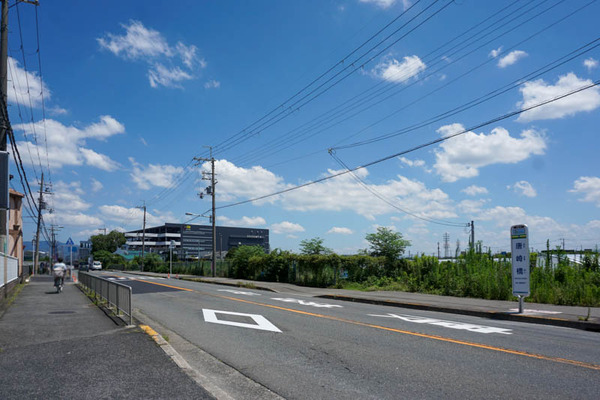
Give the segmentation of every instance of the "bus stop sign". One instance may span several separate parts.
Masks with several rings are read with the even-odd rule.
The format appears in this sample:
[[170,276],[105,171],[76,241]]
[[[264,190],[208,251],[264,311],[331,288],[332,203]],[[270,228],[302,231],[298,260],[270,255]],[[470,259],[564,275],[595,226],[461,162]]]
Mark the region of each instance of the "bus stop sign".
[[511,227],[511,244],[512,266],[512,283],[513,295],[524,297],[530,295],[530,271],[528,227],[525,225],[516,225]]

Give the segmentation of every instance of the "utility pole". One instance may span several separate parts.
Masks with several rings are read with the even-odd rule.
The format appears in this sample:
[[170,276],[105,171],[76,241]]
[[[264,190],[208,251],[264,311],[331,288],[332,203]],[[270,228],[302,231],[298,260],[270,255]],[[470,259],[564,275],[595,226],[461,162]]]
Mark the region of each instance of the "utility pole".
[[58,231],[64,227],[60,226],[57,225],[53,224],[52,224],[50,228],[51,230],[51,242],[52,240],[51,247],[51,263],[55,261],[58,256],[56,249],[56,231]]
[[42,171],[41,176],[40,190],[39,194],[38,207],[39,211],[38,212],[37,225],[35,239],[35,247],[33,273],[34,276],[37,269],[39,261],[39,238],[40,230],[42,215],[42,211],[45,207],[43,199],[43,195],[44,175]]
[[141,209],[143,209],[143,223],[142,244],[141,265],[141,271],[145,270],[144,269],[144,264],[145,244],[145,240],[146,220],[146,209],[145,200],[143,206],[136,207],[136,208]]
[[[4,110],[0,114],[0,152],[7,152],[8,115],[4,111],[8,112],[7,101],[7,73],[8,69],[7,60],[8,32],[8,0],[2,0],[0,30],[0,85],[2,100],[1,106]],[[0,252],[7,253],[8,241],[8,209],[0,209]],[[6,190],[7,198],[9,191],[9,174],[7,169],[6,176],[2,176],[0,180],[3,186],[2,191]],[[6,275],[7,267],[5,260],[4,270]]]
[[450,236],[449,233],[445,232],[443,236],[444,244],[444,258],[448,258],[449,256],[449,240]]
[[437,258],[440,259],[440,244],[441,243],[437,242]]
[[470,239],[470,243],[473,250],[475,247],[475,234],[474,221],[471,221],[470,226],[471,230]]
[[212,211],[211,215],[212,231],[212,246],[211,269],[212,276],[215,277],[216,275],[216,194],[215,187],[217,182],[215,178],[215,160],[212,155],[212,146],[205,146],[209,148],[209,152],[210,158],[205,158],[195,157],[194,159],[199,162],[195,165],[208,161],[211,163],[211,168],[210,177],[207,178],[203,173],[203,180],[210,180],[211,183],[210,188],[210,193],[207,188],[207,193],[212,195]]

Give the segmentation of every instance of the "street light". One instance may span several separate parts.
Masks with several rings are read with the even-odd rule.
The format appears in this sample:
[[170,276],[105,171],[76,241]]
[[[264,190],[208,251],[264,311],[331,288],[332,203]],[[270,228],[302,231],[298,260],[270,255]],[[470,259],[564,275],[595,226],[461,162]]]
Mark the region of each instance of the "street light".
[[[215,277],[216,267],[216,252],[215,239],[216,241],[215,234],[215,229],[213,229],[212,232],[212,251],[211,270],[212,276]],[[209,220],[209,221],[213,222],[213,226],[214,228],[214,223],[211,216],[204,215],[204,212],[203,214],[199,214],[187,212],[186,211],[185,215],[197,217],[202,217],[210,219]]]

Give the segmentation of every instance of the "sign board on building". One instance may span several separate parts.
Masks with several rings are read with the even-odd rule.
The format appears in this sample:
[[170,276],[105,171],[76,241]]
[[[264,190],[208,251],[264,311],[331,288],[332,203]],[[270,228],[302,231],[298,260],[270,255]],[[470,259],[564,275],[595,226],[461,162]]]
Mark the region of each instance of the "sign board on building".
[[518,296],[528,296],[530,293],[530,271],[528,227],[525,225],[515,225],[510,228],[511,236],[512,273],[512,281],[513,295]]

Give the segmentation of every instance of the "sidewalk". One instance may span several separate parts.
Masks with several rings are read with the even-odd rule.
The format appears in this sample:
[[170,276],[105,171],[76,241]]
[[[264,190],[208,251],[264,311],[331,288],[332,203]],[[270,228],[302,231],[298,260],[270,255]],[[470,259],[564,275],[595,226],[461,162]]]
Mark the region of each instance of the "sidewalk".
[[47,276],[35,276],[23,289],[14,302],[0,318],[0,399],[44,398],[95,399],[140,398],[148,399],[181,398],[208,399],[212,397],[179,368],[150,337],[136,327],[119,326],[93,303],[71,282],[66,282],[62,294],[55,293],[52,277]]
[[[589,308],[585,307],[561,306],[524,302],[524,314],[518,314],[518,302],[455,297],[406,292],[384,291],[365,292],[339,289],[326,289],[300,286],[282,283],[254,281],[238,279],[203,277],[188,275],[181,275],[176,278],[239,287],[248,287],[280,293],[286,293],[291,295],[367,303],[414,309],[476,316],[480,317],[559,326],[600,332],[600,308],[596,307]],[[166,277],[166,274],[126,271],[127,273]],[[588,310],[590,314],[588,319]]]

